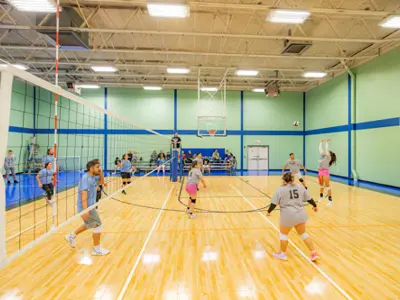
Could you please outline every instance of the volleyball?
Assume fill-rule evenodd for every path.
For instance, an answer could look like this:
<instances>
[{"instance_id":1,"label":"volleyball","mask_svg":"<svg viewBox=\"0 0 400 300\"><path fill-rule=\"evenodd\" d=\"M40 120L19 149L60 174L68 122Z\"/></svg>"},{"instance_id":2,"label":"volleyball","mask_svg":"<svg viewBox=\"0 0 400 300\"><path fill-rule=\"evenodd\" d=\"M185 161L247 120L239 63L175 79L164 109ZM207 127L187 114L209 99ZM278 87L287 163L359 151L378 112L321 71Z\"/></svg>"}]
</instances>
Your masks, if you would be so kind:
<instances>
[{"instance_id":1,"label":"volleyball","mask_svg":"<svg viewBox=\"0 0 400 300\"><path fill-rule=\"evenodd\" d=\"M299 126L300 124L300 122L298 121L294 121L293 124L295 127Z\"/></svg>"}]
</instances>

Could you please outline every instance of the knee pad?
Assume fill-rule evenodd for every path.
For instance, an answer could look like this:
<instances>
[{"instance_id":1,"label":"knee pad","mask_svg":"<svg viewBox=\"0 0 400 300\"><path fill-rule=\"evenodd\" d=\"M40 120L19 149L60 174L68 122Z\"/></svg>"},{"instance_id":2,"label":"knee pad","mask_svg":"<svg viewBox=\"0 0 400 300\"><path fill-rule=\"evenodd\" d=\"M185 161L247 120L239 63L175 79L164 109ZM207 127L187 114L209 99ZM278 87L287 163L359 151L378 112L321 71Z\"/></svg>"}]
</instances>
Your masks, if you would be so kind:
<instances>
[{"instance_id":1,"label":"knee pad","mask_svg":"<svg viewBox=\"0 0 400 300\"><path fill-rule=\"evenodd\" d=\"M101 233L103 228L102 229L102 225L98 226L93 229L93 233Z\"/></svg>"},{"instance_id":2,"label":"knee pad","mask_svg":"<svg viewBox=\"0 0 400 300\"><path fill-rule=\"evenodd\" d=\"M288 236L281 233L280 234L280 240L286 240L284 241L288 240Z\"/></svg>"},{"instance_id":3,"label":"knee pad","mask_svg":"<svg viewBox=\"0 0 400 300\"><path fill-rule=\"evenodd\" d=\"M300 178L299 180L302 184L304 182L303 178Z\"/></svg>"},{"instance_id":4,"label":"knee pad","mask_svg":"<svg viewBox=\"0 0 400 300\"><path fill-rule=\"evenodd\" d=\"M125 185L128 183L124 182L121 184Z\"/></svg>"},{"instance_id":5,"label":"knee pad","mask_svg":"<svg viewBox=\"0 0 400 300\"><path fill-rule=\"evenodd\" d=\"M308 238L309 237L308 233L304 232L306 233L301 234L300 236L302 240L304 240Z\"/></svg>"},{"instance_id":6,"label":"knee pad","mask_svg":"<svg viewBox=\"0 0 400 300\"><path fill-rule=\"evenodd\" d=\"M191 199L191 203L195 204L196 203L196 199Z\"/></svg>"}]
</instances>

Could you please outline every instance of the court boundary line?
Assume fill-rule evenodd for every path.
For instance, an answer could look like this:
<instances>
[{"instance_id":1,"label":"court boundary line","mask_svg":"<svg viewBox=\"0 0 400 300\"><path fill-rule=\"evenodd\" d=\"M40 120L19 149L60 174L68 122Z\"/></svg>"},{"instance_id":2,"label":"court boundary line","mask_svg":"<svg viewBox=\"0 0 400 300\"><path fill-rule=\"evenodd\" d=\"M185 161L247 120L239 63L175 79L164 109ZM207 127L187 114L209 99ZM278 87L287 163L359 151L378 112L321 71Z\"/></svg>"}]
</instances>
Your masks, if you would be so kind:
<instances>
[{"instance_id":1,"label":"court boundary line","mask_svg":"<svg viewBox=\"0 0 400 300\"><path fill-rule=\"evenodd\" d=\"M345 298L349 300L353 300L353 298L345 291L317 265L310 260L310 258L301 251L299 247L298 247L289 239L288 241L302 257L306 259L315 269L333 285ZM231 184L228 185L237 193L237 194L242 196L242 197L250 206L255 207L253 203L252 203L244 196ZM279 229L263 214L260 211L259 213L275 230L279 233L280 233Z\"/></svg>"},{"instance_id":2,"label":"court boundary line","mask_svg":"<svg viewBox=\"0 0 400 300\"><path fill-rule=\"evenodd\" d=\"M128 276L123 287L120 292L117 299L122 300L134 275L135 272L143 255L149 241L157 225L162 213L164 212L164 210L160 210L152 226L140 252L136 260L134 265L131 270L131 271ZM171 196L172 191L175 187L173 185L170 190L165 199L161 208L163 209L170 198Z\"/></svg>"}]
</instances>

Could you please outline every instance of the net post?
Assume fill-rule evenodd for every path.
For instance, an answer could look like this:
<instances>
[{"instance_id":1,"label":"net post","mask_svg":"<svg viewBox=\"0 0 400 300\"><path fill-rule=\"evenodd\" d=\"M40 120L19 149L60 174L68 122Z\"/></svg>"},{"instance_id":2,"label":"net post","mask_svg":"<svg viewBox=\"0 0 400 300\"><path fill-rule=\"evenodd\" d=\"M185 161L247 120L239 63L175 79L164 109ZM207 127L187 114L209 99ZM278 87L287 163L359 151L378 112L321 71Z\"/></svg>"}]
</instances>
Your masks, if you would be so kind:
<instances>
[{"instance_id":1,"label":"net post","mask_svg":"<svg viewBox=\"0 0 400 300\"><path fill-rule=\"evenodd\" d=\"M183 173L183 162L182 147L182 143L179 149L180 153L180 162L179 160L180 166L180 181L182 181Z\"/></svg>"},{"instance_id":2,"label":"net post","mask_svg":"<svg viewBox=\"0 0 400 300\"><path fill-rule=\"evenodd\" d=\"M1 72L0 87L0 96L2 107L0 111L0 162L4 161L6 151L8 142L8 136L10 116L11 100L12 93L13 75L9 73L5 72ZM5 185L4 180L0 180L0 263L5 260L6 256L6 202Z\"/></svg>"},{"instance_id":3,"label":"net post","mask_svg":"<svg viewBox=\"0 0 400 300\"><path fill-rule=\"evenodd\" d=\"M172 148L171 163L170 161L171 171L171 181L173 182L177 182L178 180L178 156L179 150L176 148Z\"/></svg>"}]
</instances>

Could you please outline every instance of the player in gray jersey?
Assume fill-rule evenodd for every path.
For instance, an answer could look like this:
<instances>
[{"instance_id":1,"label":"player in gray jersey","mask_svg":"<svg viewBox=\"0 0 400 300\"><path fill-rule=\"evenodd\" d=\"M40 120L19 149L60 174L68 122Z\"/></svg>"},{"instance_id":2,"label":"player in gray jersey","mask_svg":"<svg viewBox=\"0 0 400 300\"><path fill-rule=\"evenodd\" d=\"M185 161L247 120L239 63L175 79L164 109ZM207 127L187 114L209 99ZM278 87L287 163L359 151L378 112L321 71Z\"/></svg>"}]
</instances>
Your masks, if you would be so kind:
<instances>
[{"instance_id":1,"label":"player in gray jersey","mask_svg":"<svg viewBox=\"0 0 400 300\"><path fill-rule=\"evenodd\" d=\"M203 178L203 177L198 160L193 161L193 162L189 171L187 182L185 189L189 195L188 206L186 212L190 214L189 215L190 219L196 218L195 217L195 213L192 211L194 211L197 195L198 188L197 187L200 181L202 182L204 189L206 186L205 182Z\"/></svg>"},{"instance_id":2,"label":"player in gray jersey","mask_svg":"<svg viewBox=\"0 0 400 300\"><path fill-rule=\"evenodd\" d=\"M295 159L294 153L290 153L290 159L287 161L282 170L282 175L283 175L286 169L289 168L289 170L293 175L296 178L294 179L298 179L301 184L307 189L308 189L301 173L301 168L304 169L304 172L307 172L306 168L301 164L300 160Z\"/></svg>"},{"instance_id":3,"label":"player in gray jersey","mask_svg":"<svg viewBox=\"0 0 400 300\"><path fill-rule=\"evenodd\" d=\"M327 206L332 206L332 193L330 185L330 174L329 169L332 165L332 164L336 163L336 154L329 150L328 144L332 139L328 139L326 142L326 151L323 151L323 145L324 140L321 140L319 146L320 159L318 162L318 178L320 186L320 201L324 200L324 188L326 188L328 192L328 202Z\"/></svg>"},{"instance_id":4,"label":"player in gray jersey","mask_svg":"<svg viewBox=\"0 0 400 300\"><path fill-rule=\"evenodd\" d=\"M314 248L312 240L306 232L306 223L308 217L304 207L304 202L306 201L312 205L315 212L318 211L316 203L311 197L306 189L302 186L294 183L295 179L291 172L287 172L282 177L284 185L278 188L275 192L271 200L271 203L267 214L269 217L271 213L279 204L280 208L280 252L272 254L274 257L281 260L287 260L286 252L288 245L288 235L293 227L294 227L311 252L311 260L316 262L318 256Z\"/></svg>"},{"instance_id":5,"label":"player in gray jersey","mask_svg":"<svg viewBox=\"0 0 400 300\"><path fill-rule=\"evenodd\" d=\"M10 176L11 173L15 184L19 182L16 179L15 168L15 164L16 158L12 150L9 150L7 155L4 160L4 168L6 173L5 175L7 179L7 183L11 185Z\"/></svg>"}]
</instances>

